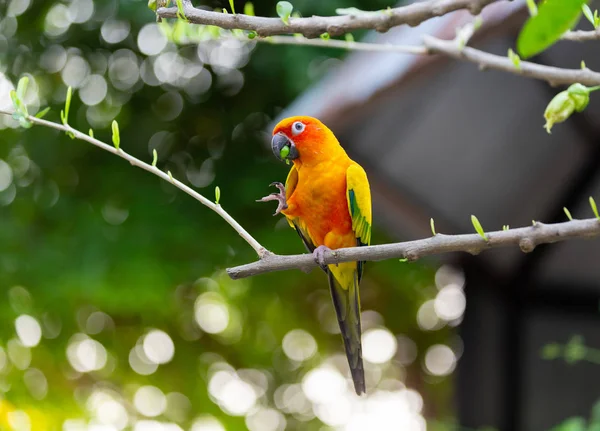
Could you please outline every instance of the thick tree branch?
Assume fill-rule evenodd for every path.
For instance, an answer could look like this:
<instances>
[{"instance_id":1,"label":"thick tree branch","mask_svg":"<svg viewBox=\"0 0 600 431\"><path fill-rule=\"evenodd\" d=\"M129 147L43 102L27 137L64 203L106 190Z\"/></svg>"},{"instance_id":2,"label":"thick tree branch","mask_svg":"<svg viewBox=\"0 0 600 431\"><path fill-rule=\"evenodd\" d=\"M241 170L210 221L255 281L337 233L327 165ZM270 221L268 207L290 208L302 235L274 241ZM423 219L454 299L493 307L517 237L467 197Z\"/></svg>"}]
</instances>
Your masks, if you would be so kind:
<instances>
[{"instance_id":1,"label":"thick tree branch","mask_svg":"<svg viewBox=\"0 0 600 431\"><path fill-rule=\"evenodd\" d=\"M574 220L562 223L548 224L536 222L534 226L486 233L487 241L477 234L449 235L437 234L432 237L419 240L397 243L372 246L340 249L325 254L325 263L330 264L361 260L374 261L397 258L412 261L428 256L451 252L466 252L474 254L493 248L514 245L519 246L523 252L531 252L538 244L551 243L570 239L591 237L600 235L600 220L595 219ZM270 254L256 262L228 269L227 272L232 279L237 279L265 273L284 270L297 269L307 271L317 266L312 254L289 255L285 256Z\"/></svg>"},{"instance_id":2,"label":"thick tree branch","mask_svg":"<svg viewBox=\"0 0 600 431\"><path fill-rule=\"evenodd\" d=\"M60 124L37 118L33 116L26 116L27 120L35 124L55 129L67 133L71 133L77 139L87 142L124 159L130 162L131 165L139 167L157 176L173 185L215 212L225 220L256 252L260 258L271 254L255 239L230 215L218 204L211 201L181 182L154 166L146 163L123 151L85 134L73 128L69 125ZM13 116L12 112L0 110L0 114Z\"/></svg>"},{"instance_id":3,"label":"thick tree branch","mask_svg":"<svg viewBox=\"0 0 600 431\"><path fill-rule=\"evenodd\" d=\"M588 86L600 85L600 73L592 71L588 69L565 69L556 67L540 65L522 60L517 68L507 56L500 56L488 53L469 47L460 48L454 41L441 40L430 36L423 36L425 46L433 53L438 53L462 60L466 60L477 64L483 69L493 69L507 72L526 77L534 78L546 81L551 85L556 85L578 83Z\"/></svg>"},{"instance_id":4,"label":"thick tree branch","mask_svg":"<svg viewBox=\"0 0 600 431\"><path fill-rule=\"evenodd\" d=\"M290 18L288 25L279 18L259 17L240 14L227 14L199 9L184 5L184 11L188 21L197 24L211 25L220 27L224 29L237 29L255 31L260 37L285 34L301 34L309 38L313 38L325 33L335 36L361 29L373 29L383 33L393 27L405 24L415 26L429 19L447 14L456 10L467 9L474 15L479 14L484 7L498 0L428 0L386 10L362 14L333 16L327 17L315 16L304 18ZM177 18L177 7L157 9L157 15L161 18Z\"/></svg>"}]
</instances>

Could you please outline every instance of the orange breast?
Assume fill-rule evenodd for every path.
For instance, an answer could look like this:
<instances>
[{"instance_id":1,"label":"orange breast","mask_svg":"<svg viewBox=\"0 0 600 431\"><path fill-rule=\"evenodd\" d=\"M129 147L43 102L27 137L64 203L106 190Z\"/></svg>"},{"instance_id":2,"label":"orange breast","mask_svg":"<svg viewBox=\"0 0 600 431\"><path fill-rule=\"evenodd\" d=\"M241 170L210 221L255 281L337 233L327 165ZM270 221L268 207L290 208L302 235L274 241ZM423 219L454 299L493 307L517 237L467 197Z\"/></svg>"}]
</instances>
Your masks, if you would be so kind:
<instances>
[{"instance_id":1,"label":"orange breast","mask_svg":"<svg viewBox=\"0 0 600 431\"><path fill-rule=\"evenodd\" d=\"M347 203L346 188L346 162L342 165L331 162L325 162L313 167L303 167L298 170L298 182L295 190L288 202L296 207L295 214L306 226L315 245L326 245L332 248L337 248L356 245ZM334 233L328 237L327 245L324 237L329 233Z\"/></svg>"}]
</instances>

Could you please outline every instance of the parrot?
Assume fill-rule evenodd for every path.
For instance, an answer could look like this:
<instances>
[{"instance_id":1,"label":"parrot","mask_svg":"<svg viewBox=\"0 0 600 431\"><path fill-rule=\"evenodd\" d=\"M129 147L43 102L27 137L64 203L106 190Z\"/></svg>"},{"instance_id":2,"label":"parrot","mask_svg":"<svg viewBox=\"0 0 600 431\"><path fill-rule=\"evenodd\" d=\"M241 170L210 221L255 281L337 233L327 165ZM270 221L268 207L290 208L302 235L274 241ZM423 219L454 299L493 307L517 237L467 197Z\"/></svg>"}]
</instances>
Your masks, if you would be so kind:
<instances>
[{"instance_id":1,"label":"parrot","mask_svg":"<svg viewBox=\"0 0 600 431\"><path fill-rule=\"evenodd\" d=\"M306 116L294 116L280 121L275 127L272 134L271 149L278 159L292 164L284 186L281 182L271 183L280 191L261 198L259 202L278 201L278 206L274 215L282 213L291 227L297 232L308 251L312 253L316 262L327 274L331 295L342 337L355 391L359 395L366 392L364 369L362 356L359 284L362 277L365 261L349 262L325 265L324 254L329 251L340 248L370 245L371 237L372 213L370 187L365 170L348 156L331 130L318 119Z\"/></svg>"}]
</instances>

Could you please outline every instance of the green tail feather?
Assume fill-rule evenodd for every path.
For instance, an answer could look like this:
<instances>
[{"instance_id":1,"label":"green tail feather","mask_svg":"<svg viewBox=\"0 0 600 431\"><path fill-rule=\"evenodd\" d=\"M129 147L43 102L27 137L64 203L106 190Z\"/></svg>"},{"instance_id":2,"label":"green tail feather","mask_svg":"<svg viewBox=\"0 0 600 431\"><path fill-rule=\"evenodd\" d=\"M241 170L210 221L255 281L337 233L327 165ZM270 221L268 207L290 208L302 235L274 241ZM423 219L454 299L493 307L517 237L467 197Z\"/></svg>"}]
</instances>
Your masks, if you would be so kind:
<instances>
[{"instance_id":1,"label":"green tail feather","mask_svg":"<svg viewBox=\"0 0 600 431\"><path fill-rule=\"evenodd\" d=\"M344 289L329 270L328 276L331 293L339 324L356 393L360 395L366 391L362 356L361 335L360 306L358 278L355 272L353 285Z\"/></svg>"}]
</instances>

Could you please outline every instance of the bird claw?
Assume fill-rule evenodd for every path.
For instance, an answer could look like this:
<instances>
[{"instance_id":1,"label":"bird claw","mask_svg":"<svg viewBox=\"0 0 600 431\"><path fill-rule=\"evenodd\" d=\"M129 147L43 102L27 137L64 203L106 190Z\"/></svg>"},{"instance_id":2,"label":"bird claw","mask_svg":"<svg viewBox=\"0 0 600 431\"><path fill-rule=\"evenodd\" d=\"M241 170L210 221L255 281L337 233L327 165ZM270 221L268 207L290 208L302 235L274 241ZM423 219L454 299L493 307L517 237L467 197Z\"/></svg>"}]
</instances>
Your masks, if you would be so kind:
<instances>
[{"instance_id":1,"label":"bird claw","mask_svg":"<svg viewBox=\"0 0 600 431\"><path fill-rule=\"evenodd\" d=\"M287 203L286 198L285 186L280 182L274 182L269 185L274 186L279 189L279 193L273 193L256 201L259 202L278 201L278 205L276 210L274 216L278 214L283 210L287 209L288 207Z\"/></svg>"},{"instance_id":2,"label":"bird claw","mask_svg":"<svg viewBox=\"0 0 600 431\"><path fill-rule=\"evenodd\" d=\"M323 269L326 267L324 254L327 252L331 252L330 248L324 245L321 245L314 249L313 253L312 253L316 263L320 265Z\"/></svg>"}]
</instances>

